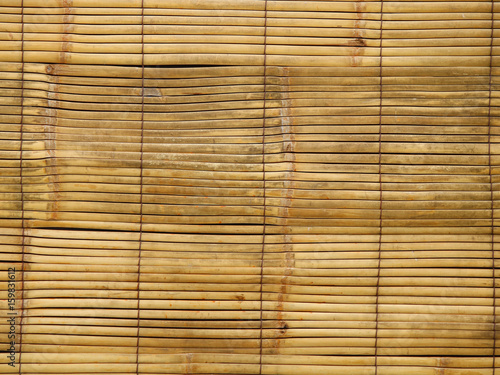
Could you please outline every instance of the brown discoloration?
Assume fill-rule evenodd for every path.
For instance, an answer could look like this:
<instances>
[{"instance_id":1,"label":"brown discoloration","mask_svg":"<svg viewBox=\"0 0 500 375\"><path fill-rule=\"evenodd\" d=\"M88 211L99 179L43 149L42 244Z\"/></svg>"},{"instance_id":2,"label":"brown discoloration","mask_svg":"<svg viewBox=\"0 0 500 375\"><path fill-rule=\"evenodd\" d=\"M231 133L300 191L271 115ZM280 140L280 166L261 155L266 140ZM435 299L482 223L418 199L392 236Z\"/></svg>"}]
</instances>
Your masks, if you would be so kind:
<instances>
[{"instance_id":1,"label":"brown discoloration","mask_svg":"<svg viewBox=\"0 0 500 375\"><path fill-rule=\"evenodd\" d=\"M360 65L360 60L359 56L363 54L364 50L364 48L360 47L354 47L352 51L351 60L351 66L356 67Z\"/></svg>"},{"instance_id":2,"label":"brown discoloration","mask_svg":"<svg viewBox=\"0 0 500 375\"><path fill-rule=\"evenodd\" d=\"M55 83L50 85L51 91L47 97L47 102L49 110L48 116L45 117L45 124L43 124L45 140L45 149L49 159L48 173L51 178L51 182L53 194L53 200L50 205L49 209L50 211L49 220L58 220L58 213L60 210L60 180L59 178L60 174L58 170L56 154L56 128L58 104L59 93L58 76L52 76ZM57 70L57 66L50 64L46 68L47 74L55 74Z\"/></svg>"},{"instance_id":3,"label":"brown discoloration","mask_svg":"<svg viewBox=\"0 0 500 375\"><path fill-rule=\"evenodd\" d=\"M363 3L359 1L355 3L355 8L357 16L357 17L354 23L354 37L357 38L361 38L362 36L360 28L361 26L361 22L363 19L363 17L364 3Z\"/></svg>"},{"instance_id":4,"label":"brown discoloration","mask_svg":"<svg viewBox=\"0 0 500 375\"><path fill-rule=\"evenodd\" d=\"M54 86L59 84L60 78L59 80L59 75L61 71L61 66L58 64L48 64L45 69L46 74L49 76L48 79L49 85L50 83L49 90L52 91L56 91L58 90Z\"/></svg>"},{"instance_id":5,"label":"brown discoloration","mask_svg":"<svg viewBox=\"0 0 500 375\"><path fill-rule=\"evenodd\" d=\"M289 74L289 69L285 66L282 70L282 74L284 75L281 93L281 106L280 111L282 143L282 151L284 154L285 159L284 161L288 163L285 182L285 191L281 203L280 213L284 227L284 233L288 234L290 229L287 225L289 214L289 208L291 207L294 196L294 172L296 172L295 155L296 140L293 130L293 117L290 108L293 106L289 94L290 83Z\"/></svg>"},{"instance_id":6,"label":"brown discoloration","mask_svg":"<svg viewBox=\"0 0 500 375\"><path fill-rule=\"evenodd\" d=\"M63 7L65 11L65 14L69 14L66 12L72 12L73 2L73 0L62 0L61 5L62 9Z\"/></svg>"},{"instance_id":7,"label":"brown discoloration","mask_svg":"<svg viewBox=\"0 0 500 375\"><path fill-rule=\"evenodd\" d=\"M60 63L64 65L67 61L67 54L70 48L70 38L74 28L73 27L74 16L73 15L73 0L63 0L61 5L64 9L63 22L62 41L60 54Z\"/></svg>"},{"instance_id":8,"label":"brown discoloration","mask_svg":"<svg viewBox=\"0 0 500 375\"><path fill-rule=\"evenodd\" d=\"M280 116L281 120L281 125L283 144L283 151L289 153L294 153L295 147L295 138L294 134L292 130L293 124L293 118L291 112L292 103L289 94L290 81L289 78L289 72L288 68L283 68L284 79L282 83Z\"/></svg>"},{"instance_id":9,"label":"brown discoloration","mask_svg":"<svg viewBox=\"0 0 500 375\"><path fill-rule=\"evenodd\" d=\"M59 99L59 93L56 91L51 91L47 92L48 103L49 107L53 106ZM57 85L54 85L54 88L57 88Z\"/></svg>"},{"instance_id":10,"label":"brown discoloration","mask_svg":"<svg viewBox=\"0 0 500 375\"><path fill-rule=\"evenodd\" d=\"M366 11L366 5L364 1L365 0L360 0L356 2L355 3L355 10L358 15L358 19L359 17L359 15Z\"/></svg>"},{"instance_id":11,"label":"brown discoloration","mask_svg":"<svg viewBox=\"0 0 500 375\"><path fill-rule=\"evenodd\" d=\"M359 66L359 59L357 53L356 55L356 51L355 50L352 56L350 56L350 64L352 67L356 67Z\"/></svg>"},{"instance_id":12,"label":"brown discoloration","mask_svg":"<svg viewBox=\"0 0 500 375\"><path fill-rule=\"evenodd\" d=\"M186 356L186 368L184 374L188 375L194 373L192 367L193 354L192 353L188 353Z\"/></svg>"},{"instance_id":13,"label":"brown discoloration","mask_svg":"<svg viewBox=\"0 0 500 375\"><path fill-rule=\"evenodd\" d=\"M364 21L365 4L363 0L360 1L358 1L354 4L357 17L354 23L354 27L353 34L354 39L352 43L353 49L351 57L351 66L355 67L359 65L359 56L364 54L364 47L367 45L363 38L363 34L361 28L361 23L363 19Z\"/></svg>"},{"instance_id":14,"label":"brown discoloration","mask_svg":"<svg viewBox=\"0 0 500 375\"><path fill-rule=\"evenodd\" d=\"M437 361L435 371L436 375L444 375L446 370L446 368L448 368L451 363L450 364L450 359L446 357L440 357L436 358Z\"/></svg>"},{"instance_id":15,"label":"brown discoloration","mask_svg":"<svg viewBox=\"0 0 500 375\"><path fill-rule=\"evenodd\" d=\"M50 214L48 219L51 221L54 221L58 219L59 205L59 201L55 200L51 202L50 207Z\"/></svg>"},{"instance_id":16,"label":"brown discoloration","mask_svg":"<svg viewBox=\"0 0 500 375\"><path fill-rule=\"evenodd\" d=\"M61 199L60 190L60 185L59 174L58 169L56 165L56 160L51 154L51 164L49 168L48 168L51 179L51 183L53 194L53 199L49 206L50 212L49 220L58 220L58 213L60 210L60 203Z\"/></svg>"},{"instance_id":17,"label":"brown discoloration","mask_svg":"<svg viewBox=\"0 0 500 375\"><path fill-rule=\"evenodd\" d=\"M280 290L278 294L277 305L277 323L279 328L279 332L275 340L274 345L275 353L279 355L279 349L281 344L281 340L286 334L288 329L288 325L283 318L283 304L285 297L287 293L288 282L288 278L293 274L293 270L295 263L294 255L291 251L287 251L285 257L285 265L284 274L280 281ZM285 235L284 244L286 250L291 250L290 238L289 235Z\"/></svg>"},{"instance_id":18,"label":"brown discoloration","mask_svg":"<svg viewBox=\"0 0 500 375\"><path fill-rule=\"evenodd\" d=\"M438 363L437 365L440 367L445 367L443 368L449 367L451 363L450 358L446 357L439 357L438 359L437 357Z\"/></svg>"},{"instance_id":19,"label":"brown discoloration","mask_svg":"<svg viewBox=\"0 0 500 375\"><path fill-rule=\"evenodd\" d=\"M279 330L274 341L273 350L278 355L281 344L281 339L285 337L288 329L288 325L283 317L283 305L287 291L289 278L292 274L295 261L294 257L290 234L291 230L288 225L289 209L292 205L294 194L294 172L296 171L295 156L295 149L296 143L293 131L293 117L291 111L292 104L289 93L290 91L289 67L282 67L280 73L282 74L280 115L281 123L282 149L285 156L285 160L288 164L287 176L285 180L285 189L281 203L280 213L282 217L283 229L283 250L285 254L283 275L280 281L280 287L277 299L277 326Z\"/></svg>"},{"instance_id":20,"label":"brown discoloration","mask_svg":"<svg viewBox=\"0 0 500 375\"><path fill-rule=\"evenodd\" d=\"M286 334L287 331L289 327L288 327L287 323L283 323L285 324L281 327L280 331L282 334Z\"/></svg>"},{"instance_id":21,"label":"brown discoloration","mask_svg":"<svg viewBox=\"0 0 500 375\"><path fill-rule=\"evenodd\" d=\"M366 47L366 41L361 37L356 37L356 38L350 41L349 42L349 46L356 47Z\"/></svg>"}]
</instances>

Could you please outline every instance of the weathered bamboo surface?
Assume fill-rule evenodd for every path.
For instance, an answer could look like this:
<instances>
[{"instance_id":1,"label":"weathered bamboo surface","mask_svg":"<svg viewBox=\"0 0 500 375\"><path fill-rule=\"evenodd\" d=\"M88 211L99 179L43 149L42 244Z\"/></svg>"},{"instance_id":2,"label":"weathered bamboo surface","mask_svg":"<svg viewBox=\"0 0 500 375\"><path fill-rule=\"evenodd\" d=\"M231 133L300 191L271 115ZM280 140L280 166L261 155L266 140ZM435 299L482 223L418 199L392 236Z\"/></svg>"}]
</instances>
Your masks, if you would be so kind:
<instances>
[{"instance_id":1,"label":"weathered bamboo surface","mask_svg":"<svg viewBox=\"0 0 500 375\"><path fill-rule=\"evenodd\" d=\"M500 295L499 247L500 119L500 4L493 1L450 1L102 0L1 0L0 7L0 251L1 281L0 374L107 374L460 375L498 375Z\"/></svg>"}]
</instances>

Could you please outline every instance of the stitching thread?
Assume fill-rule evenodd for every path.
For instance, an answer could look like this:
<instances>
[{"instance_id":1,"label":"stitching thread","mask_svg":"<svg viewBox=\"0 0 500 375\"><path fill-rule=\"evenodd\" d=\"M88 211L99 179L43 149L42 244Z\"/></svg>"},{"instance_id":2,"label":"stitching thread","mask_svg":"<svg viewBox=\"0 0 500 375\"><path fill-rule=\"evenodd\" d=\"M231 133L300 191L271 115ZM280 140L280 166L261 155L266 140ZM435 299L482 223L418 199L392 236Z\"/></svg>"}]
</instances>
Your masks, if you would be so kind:
<instances>
[{"instance_id":1,"label":"stitching thread","mask_svg":"<svg viewBox=\"0 0 500 375\"><path fill-rule=\"evenodd\" d=\"M382 208L383 210L382 199L382 172L381 168L382 154L381 149L382 143L381 144L382 131L382 104L383 100L382 96L383 92L383 87L382 83L383 77L382 71L383 47L383 13L384 1L381 0L380 38L380 52L379 65L380 81L379 124L379 150L378 161L379 167L378 171L379 177L379 197L380 201L379 212L379 237L378 250L377 273L376 289L375 308L376 315L375 318L375 357L374 361L375 369L375 375L378 375L378 335L379 313L379 298L380 276L381 257L382 237Z\"/></svg>"},{"instance_id":2,"label":"stitching thread","mask_svg":"<svg viewBox=\"0 0 500 375\"><path fill-rule=\"evenodd\" d=\"M141 63L142 67L141 72L141 132L140 155L140 208L139 239L138 267L137 288L137 333L136 356L136 374L139 374L139 355L140 333L140 296L141 262L143 222L143 145L144 141L143 137L144 129L144 100L145 98L144 93L145 87L144 83L145 67L144 62L145 58L144 51L144 0L142 0L141 5L141 51L142 59Z\"/></svg>"},{"instance_id":3,"label":"stitching thread","mask_svg":"<svg viewBox=\"0 0 500 375\"><path fill-rule=\"evenodd\" d=\"M262 374L262 363L263 341L263 276L264 256L266 232L266 184L265 161L265 156L266 112L267 82L267 60L266 62L267 54L267 0L265 0L264 17L265 15L264 26L264 49L263 72L264 83L263 111L262 134L262 149L263 197L263 231L262 240L261 259L260 264L261 268L260 281L260 329L259 340L260 344L259 355L259 374Z\"/></svg>"},{"instance_id":4,"label":"stitching thread","mask_svg":"<svg viewBox=\"0 0 500 375\"><path fill-rule=\"evenodd\" d=\"M22 236L22 242L21 251L22 251L21 266L22 277L21 284L21 314L19 324L20 335L19 338L19 374L22 374L22 363L21 359L22 353L23 326L24 306L24 292L25 270L25 245L26 241L25 228L24 203L23 174L23 139L24 129L23 125L24 121L24 0L21 0L21 23L22 27L21 32L21 105L20 128L20 182L21 204L21 214Z\"/></svg>"},{"instance_id":5,"label":"stitching thread","mask_svg":"<svg viewBox=\"0 0 500 375\"><path fill-rule=\"evenodd\" d=\"M492 173L491 148L491 113L492 91L492 80L493 58L494 21L494 0L491 3L491 21L490 54L489 81L489 92L488 115L488 158L489 176L490 188L491 210L491 240L492 270L493 292L493 341L492 364L493 375L496 373L495 357L496 347L496 297L495 254L495 250L494 243L495 245L494 222L494 201Z\"/></svg>"}]
</instances>

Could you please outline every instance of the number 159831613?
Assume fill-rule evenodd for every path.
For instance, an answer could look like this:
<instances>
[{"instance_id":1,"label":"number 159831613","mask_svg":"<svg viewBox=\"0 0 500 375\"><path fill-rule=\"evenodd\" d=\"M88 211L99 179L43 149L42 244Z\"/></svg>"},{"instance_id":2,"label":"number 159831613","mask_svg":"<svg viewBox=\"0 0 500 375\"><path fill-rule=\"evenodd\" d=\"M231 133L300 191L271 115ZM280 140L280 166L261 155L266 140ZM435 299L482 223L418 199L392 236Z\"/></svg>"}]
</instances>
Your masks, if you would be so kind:
<instances>
[{"instance_id":1,"label":"number 159831613","mask_svg":"<svg viewBox=\"0 0 500 375\"><path fill-rule=\"evenodd\" d=\"M9 268L8 271L8 307L10 311L14 311L15 309L15 303L16 281L15 268Z\"/></svg>"}]
</instances>

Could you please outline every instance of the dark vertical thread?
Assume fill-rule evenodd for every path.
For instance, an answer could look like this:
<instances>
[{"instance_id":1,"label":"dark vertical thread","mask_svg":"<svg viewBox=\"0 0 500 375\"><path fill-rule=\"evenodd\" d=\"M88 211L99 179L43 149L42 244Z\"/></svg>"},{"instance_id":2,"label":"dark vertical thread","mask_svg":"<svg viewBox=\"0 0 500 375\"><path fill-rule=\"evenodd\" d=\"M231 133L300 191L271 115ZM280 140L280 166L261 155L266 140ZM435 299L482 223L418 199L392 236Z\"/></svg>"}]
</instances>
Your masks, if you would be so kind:
<instances>
[{"instance_id":1,"label":"dark vertical thread","mask_svg":"<svg viewBox=\"0 0 500 375\"><path fill-rule=\"evenodd\" d=\"M266 184L265 161L265 147L266 125L266 108L267 86L267 30L267 0L265 0L264 6L265 4L264 14L265 18L264 23L264 48L263 71L264 86L263 97L263 110L262 133L262 169L263 179L262 177L263 185L263 227L262 242L260 266L261 267L260 280L260 325L259 340L260 344L259 353L259 374L262 374L263 331L263 277L264 255L265 249L266 227Z\"/></svg>"},{"instance_id":2,"label":"dark vertical thread","mask_svg":"<svg viewBox=\"0 0 500 375\"><path fill-rule=\"evenodd\" d=\"M21 23L22 27L21 34L21 105L20 128L20 182L21 204L21 214L22 236L22 242L21 249L22 253L21 258L21 270L22 274L21 283L21 305L19 327L19 374L22 374L22 363L21 359L22 353L23 326L24 306L24 291L25 269L25 246L26 242L25 227L24 202L23 173L23 139L24 129L23 125L24 121L24 0L21 0Z\"/></svg>"},{"instance_id":3,"label":"dark vertical thread","mask_svg":"<svg viewBox=\"0 0 500 375\"><path fill-rule=\"evenodd\" d=\"M379 236L378 251L377 270L376 291L375 308L376 306L375 336L375 359L374 363L375 367L375 375L378 375L378 341L379 307L379 297L380 275L381 258L382 238L382 212L383 208L382 199L382 171L381 167L382 155L381 149L382 143L381 144L382 136L382 107L383 97L382 99L383 91L383 67L382 63L383 55L383 10L384 4L383 0L381 2L380 38L380 48L379 65L380 85L379 120L379 135L378 139L379 145L378 166L379 182L379 198L380 202L379 209Z\"/></svg>"},{"instance_id":4,"label":"dark vertical thread","mask_svg":"<svg viewBox=\"0 0 500 375\"><path fill-rule=\"evenodd\" d=\"M141 266L141 262L143 222L143 148L144 118L144 101L145 97L144 92L145 85L144 84L145 67L144 56L144 0L142 0L141 5L141 130L140 153L140 208L139 239L138 268L137 275L137 331L136 354L136 374L139 375L139 355L140 333L140 298Z\"/></svg>"},{"instance_id":5,"label":"dark vertical thread","mask_svg":"<svg viewBox=\"0 0 500 375\"><path fill-rule=\"evenodd\" d=\"M490 50L489 88L488 122L488 156L489 176L490 188L491 210L491 244L492 264L493 298L493 342L492 367L493 375L496 373L495 359L496 343L496 296L495 255L494 238L495 240L494 227L494 200L493 187L492 172L491 149L491 112L492 90L492 79L493 57L494 24L494 0L491 3L491 27Z\"/></svg>"}]
</instances>

